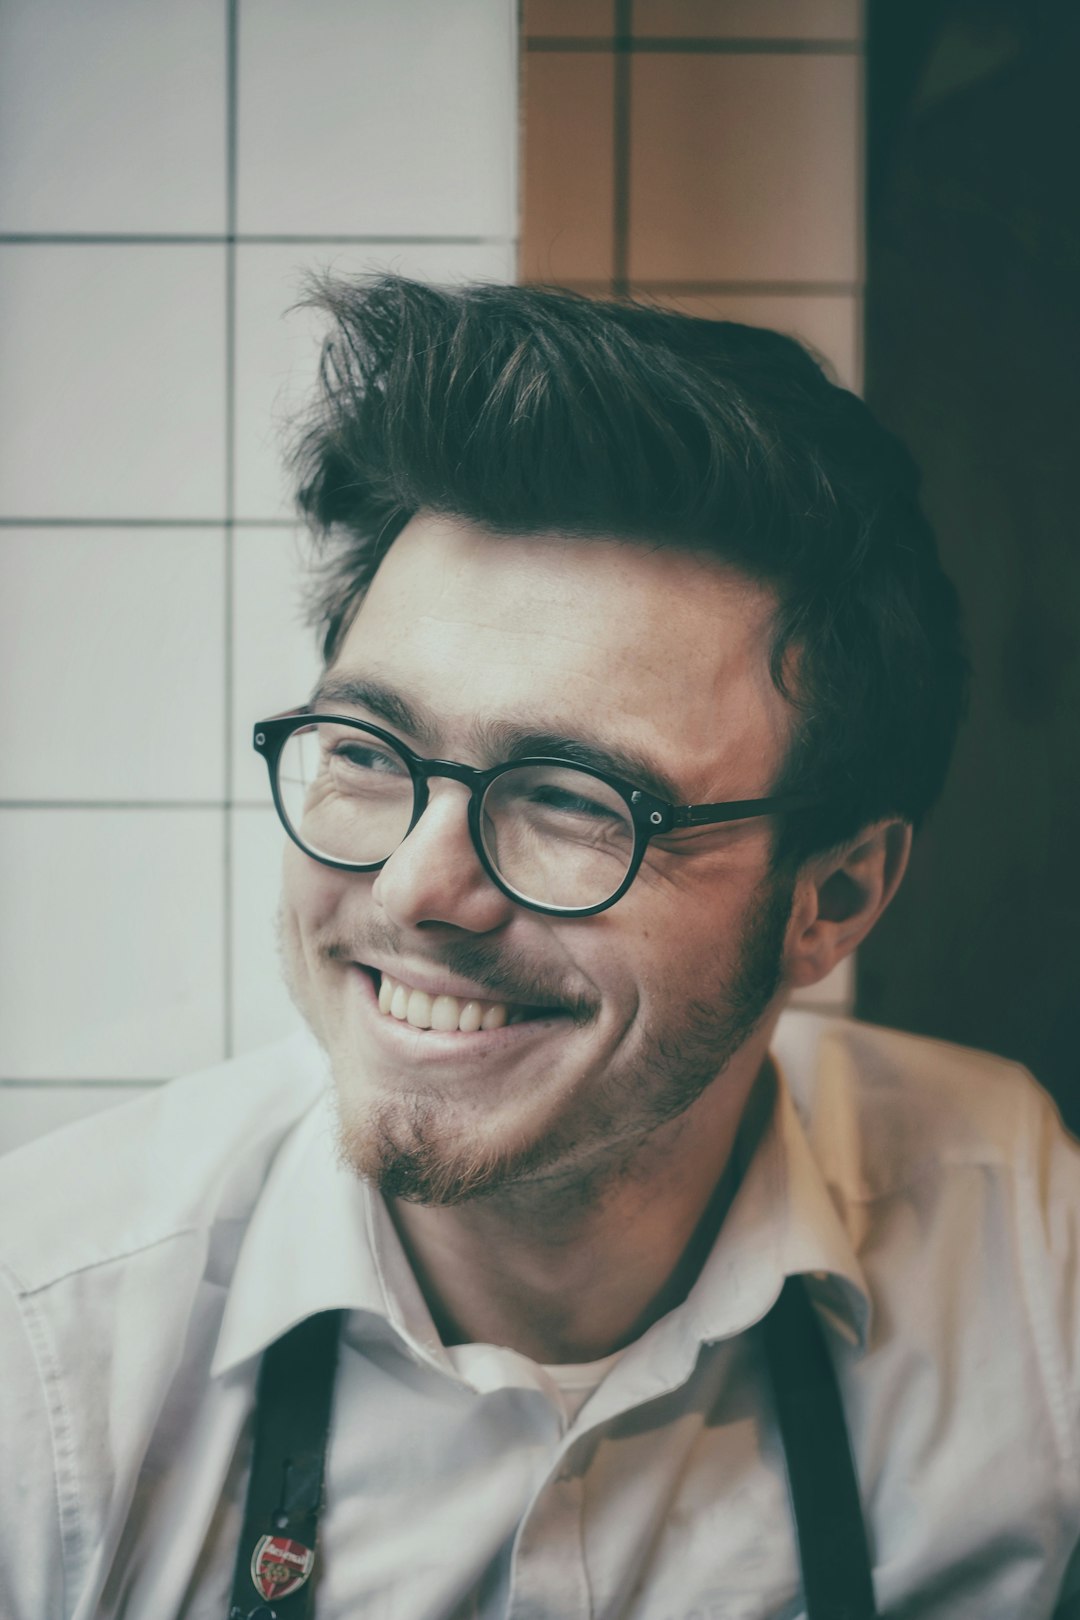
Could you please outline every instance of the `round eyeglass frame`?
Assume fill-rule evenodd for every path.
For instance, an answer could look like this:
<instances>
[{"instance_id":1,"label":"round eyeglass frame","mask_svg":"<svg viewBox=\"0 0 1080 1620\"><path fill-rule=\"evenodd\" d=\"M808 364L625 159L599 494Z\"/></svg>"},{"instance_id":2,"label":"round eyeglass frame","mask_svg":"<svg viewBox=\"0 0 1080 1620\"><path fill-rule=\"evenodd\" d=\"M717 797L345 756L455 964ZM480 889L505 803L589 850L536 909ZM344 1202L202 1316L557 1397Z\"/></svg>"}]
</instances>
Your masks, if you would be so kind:
<instances>
[{"instance_id":1,"label":"round eyeglass frame","mask_svg":"<svg viewBox=\"0 0 1080 1620\"><path fill-rule=\"evenodd\" d=\"M428 783L433 776L457 780L470 791L467 818L472 844L485 874L504 895L523 907L547 915L573 918L594 916L610 908L627 892L637 874L651 839L681 828L707 826L821 807L823 800L811 796L785 795L700 805L675 805L614 774L564 756L524 756L484 769L449 760L419 756L396 736L376 725L344 715L300 709L280 714L255 723L252 746L267 764L274 805L287 835L307 856L330 868L350 872L379 871L416 826L428 805ZM495 868L485 848L481 827L483 800L496 779L519 768L539 766L571 769L605 784L624 799L634 830L634 848L625 874L616 890L604 901L584 907L549 905L520 894ZM279 781L279 764L284 746L295 731L321 724L343 725L378 739L403 759L413 785L413 811L408 827L394 850L377 862L359 863L334 859L309 847L294 828L283 803Z\"/></svg>"}]
</instances>

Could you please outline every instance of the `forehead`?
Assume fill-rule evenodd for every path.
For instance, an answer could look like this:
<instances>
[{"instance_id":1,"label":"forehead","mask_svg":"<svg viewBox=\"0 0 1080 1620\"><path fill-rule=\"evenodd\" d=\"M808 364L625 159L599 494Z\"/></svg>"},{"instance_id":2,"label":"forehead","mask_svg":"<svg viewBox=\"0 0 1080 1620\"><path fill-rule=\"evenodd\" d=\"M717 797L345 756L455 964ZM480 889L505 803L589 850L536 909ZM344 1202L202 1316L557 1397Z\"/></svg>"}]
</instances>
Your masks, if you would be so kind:
<instances>
[{"instance_id":1,"label":"forehead","mask_svg":"<svg viewBox=\"0 0 1080 1620\"><path fill-rule=\"evenodd\" d=\"M791 714L767 672L774 598L767 589L703 556L642 543L555 535L497 535L459 521L424 514L414 518L390 548L335 660L334 672L371 676L440 716L442 746L464 738L477 720L508 720L643 748L681 780L703 780L733 763L769 779L781 760Z\"/></svg>"}]
</instances>

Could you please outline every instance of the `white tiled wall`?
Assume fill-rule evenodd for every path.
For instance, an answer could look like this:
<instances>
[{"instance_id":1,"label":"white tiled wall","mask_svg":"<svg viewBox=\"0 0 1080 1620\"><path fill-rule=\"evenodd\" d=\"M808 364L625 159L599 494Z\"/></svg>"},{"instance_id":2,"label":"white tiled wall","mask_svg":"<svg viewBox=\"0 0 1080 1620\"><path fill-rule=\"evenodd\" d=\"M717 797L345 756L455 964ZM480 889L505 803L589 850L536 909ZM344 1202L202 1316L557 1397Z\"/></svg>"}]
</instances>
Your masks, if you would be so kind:
<instances>
[{"instance_id":1,"label":"white tiled wall","mask_svg":"<svg viewBox=\"0 0 1080 1620\"><path fill-rule=\"evenodd\" d=\"M251 722L304 696L318 665L297 612L305 542L291 521L280 459L283 432L313 373L315 328L297 300L307 270L389 267L438 280L513 279L516 259L517 0L4 0L0 31L0 1148L180 1071L284 1034L297 1020L279 980L273 927L282 841L250 740ZM664 54L635 59L633 207L660 212L664 230L631 250L634 288L696 312L727 314L800 332L853 384L859 378L858 0L634 0L634 34L774 42L780 51L702 53L693 98L673 92ZM593 98L594 135L560 155L558 117L549 144L558 186L579 200L577 223L546 251L554 278L604 278L611 223L610 69L600 57L536 58L537 71L578 77ZM527 0L533 28L551 35L610 35L614 0ZM726 225L709 236L679 202L683 173L696 164ZM843 972L813 995L826 1006L848 1002L851 980Z\"/></svg>"},{"instance_id":2,"label":"white tiled wall","mask_svg":"<svg viewBox=\"0 0 1080 1620\"><path fill-rule=\"evenodd\" d=\"M296 603L304 541L291 519L279 460L282 429L314 373L317 330L304 310L290 313L307 270L393 268L436 280L513 279L516 229L516 0L93 0L4 0L0 23L0 1148L181 1071L276 1037L297 1021L278 976L274 933L281 837L249 739L253 720L304 698L318 663Z\"/></svg>"},{"instance_id":3,"label":"white tiled wall","mask_svg":"<svg viewBox=\"0 0 1080 1620\"><path fill-rule=\"evenodd\" d=\"M221 518L224 514L226 453L225 383L227 254L224 245L0 240L0 504L6 516L41 519Z\"/></svg>"},{"instance_id":4,"label":"white tiled wall","mask_svg":"<svg viewBox=\"0 0 1080 1620\"><path fill-rule=\"evenodd\" d=\"M4 0L0 57L0 151L3 155L0 194L0 231L26 233L147 233L222 235L226 228L227 173L222 158L226 119L225 18L221 0L37 0Z\"/></svg>"}]
</instances>

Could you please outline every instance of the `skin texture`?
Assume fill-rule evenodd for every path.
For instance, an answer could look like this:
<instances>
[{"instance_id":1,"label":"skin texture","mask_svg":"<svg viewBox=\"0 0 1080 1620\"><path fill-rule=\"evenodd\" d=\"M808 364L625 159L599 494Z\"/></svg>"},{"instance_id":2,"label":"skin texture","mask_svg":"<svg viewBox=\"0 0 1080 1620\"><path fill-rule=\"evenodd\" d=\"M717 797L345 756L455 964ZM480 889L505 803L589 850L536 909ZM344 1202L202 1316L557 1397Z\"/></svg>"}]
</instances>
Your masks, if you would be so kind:
<instances>
[{"instance_id":1,"label":"skin texture","mask_svg":"<svg viewBox=\"0 0 1080 1620\"><path fill-rule=\"evenodd\" d=\"M732 1183L724 1174L748 1102L767 1068L767 1044L788 987L820 979L865 934L900 880L907 848L906 830L887 822L840 854L782 882L769 873L769 822L751 821L676 835L652 845L631 890L609 911L588 919L549 918L518 907L488 881L469 842L462 785L437 779L424 817L378 874L337 873L288 848L281 931L292 993L330 1055L338 1096L342 1152L359 1173L382 1184L443 1338L506 1343L544 1360L588 1360L628 1341L685 1293L722 1217ZM420 752L484 767L508 756L500 723L632 750L671 779L685 804L764 796L779 773L791 715L767 674L770 593L705 558L628 543L549 535L504 537L423 513L394 542L327 676L376 680L419 712L411 731L362 706L334 702L333 709L385 724ZM375 1011L370 977L363 963L424 989L568 1009L493 1036L443 1036L392 1026Z\"/></svg>"}]
</instances>

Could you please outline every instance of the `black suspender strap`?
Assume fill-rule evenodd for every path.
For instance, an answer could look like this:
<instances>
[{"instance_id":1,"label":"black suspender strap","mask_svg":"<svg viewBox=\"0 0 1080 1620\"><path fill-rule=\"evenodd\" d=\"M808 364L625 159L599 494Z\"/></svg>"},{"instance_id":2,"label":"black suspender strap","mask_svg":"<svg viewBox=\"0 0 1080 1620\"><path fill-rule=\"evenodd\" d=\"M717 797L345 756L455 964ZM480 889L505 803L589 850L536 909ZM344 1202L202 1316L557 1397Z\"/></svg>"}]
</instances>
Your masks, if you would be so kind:
<instances>
[{"instance_id":1,"label":"black suspender strap","mask_svg":"<svg viewBox=\"0 0 1080 1620\"><path fill-rule=\"evenodd\" d=\"M808 1620L877 1620L867 1539L845 1421L835 1374L820 1324L800 1277L790 1276L764 1324L764 1337L778 1420L784 1446L792 1507L795 1518Z\"/></svg>"},{"instance_id":2,"label":"black suspender strap","mask_svg":"<svg viewBox=\"0 0 1080 1620\"><path fill-rule=\"evenodd\" d=\"M341 1313L333 1310L305 1320L266 1350L258 1380L252 1465L228 1620L303 1620L308 1614L330 1418ZM801 1563L807 1620L877 1620L867 1542L846 1427L833 1367L818 1319L799 1277L789 1277L763 1325L765 1348L784 1448Z\"/></svg>"},{"instance_id":3,"label":"black suspender strap","mask_svg":"<svg viewBox=\"0 0 1080 1620\"><path fill-rule=\"evenodd\" d=\"M322 1503L324 1470L342 1312L331 1310L304 1320L265 1351L258 1376L252 1461L244 1518L230 1601L229 1620L303 1620L309 1611L318 1524Z\"/></svg>"}]
</instances>

